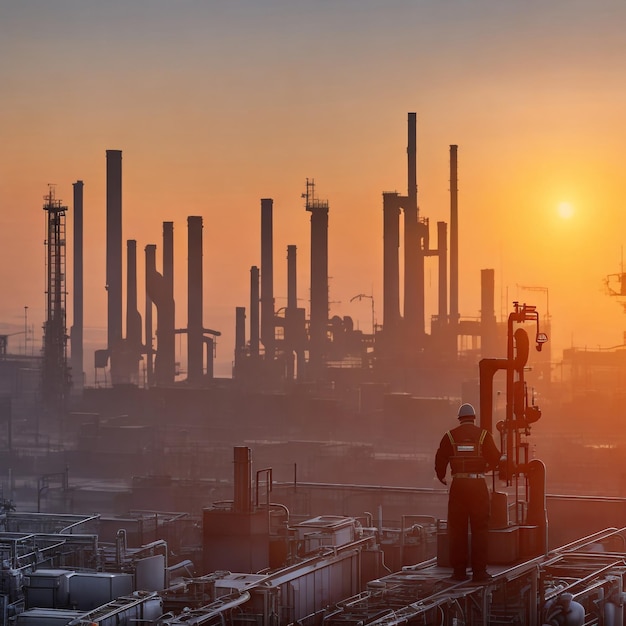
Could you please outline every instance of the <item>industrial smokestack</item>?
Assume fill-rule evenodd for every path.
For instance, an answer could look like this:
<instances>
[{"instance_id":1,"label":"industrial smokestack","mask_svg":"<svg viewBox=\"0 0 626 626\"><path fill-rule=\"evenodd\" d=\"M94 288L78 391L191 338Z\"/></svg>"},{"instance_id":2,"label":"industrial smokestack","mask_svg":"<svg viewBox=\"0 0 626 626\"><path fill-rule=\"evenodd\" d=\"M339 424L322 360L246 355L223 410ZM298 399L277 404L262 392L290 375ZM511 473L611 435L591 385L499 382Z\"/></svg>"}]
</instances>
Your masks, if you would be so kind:
<instances>
[{"instance_id":1,"label":"industrial smokestack","mask_svg":"<svg viewBox=\"0 0 626 626\"><path fill-rule=\"evenodd\" d=\"M450 321L455 325L459 319L459 310L458 293L459 289L458 280L459 263L458 252L458 182L457 145L450 145L450 200L451 204L450 217Z\"/></svg>"},{"instance_id":2,"label":"industrial smokestack","mask_svg":"<svg viewBox=\"0 0 626 626\"><path fill-rule=\"evenodd\" d=\"M236 307L235 339L235 350L234 377L237 377L240 373L239 369L242 363L245 352L246 335L245 332L245 320L246 318L245 307Z\"/></svg>"},{"instance_id":3,"label":"industrial smokestack","mask_svg":"<svg viewBox=\"0 0 626 626\"><path fill-rule=\"evenodd\" d=\"M203 337L203 342L205 346L206 356L206 367L207 371L206 373L208 379L213 379L214 375L214 363L215 341L212 337Z\"/></svg>"},{"instance_id":4,"label":"industrial smokestack","mask_svg":"<svg viewBox=\"0 0 626 626\"><path fill-rule=\"evenodd\" d=\"M122 339L122 150L106 150L106 232L107 236L106 249L106 285L108 302L107 311L107 346L111 355L111 375L114 379L115 359L114 354Z\"/></svg>"},{"instance_id":5,"label":"industrial smokestack","mask_svg":"<svg viewBox=\"0 0 626 626\"><path fill-rule=\"evenodd\" d=\"M295 245L287 245L287 307L285 311L285 348L286 370L287 380L292 380L296 372L295 368L294 355L298 348L298 328L297 323L298 319L297 298L297 250Z\"/></svg>"},{"instance_id":6,"label":"industrial smokestack","mask_svg":"<svg viewBox=\"0 0 626 626\"><path fill-rule=\"evenodd\" d=\"M438 287L438 317L441 322L445 324L447 317L447 228L447 224L442 221L437 222L438 240L438 266L439 270Z\"/></svg>"},{"instance_id":7,"label":"industrial smokestack","mask_svg":"<svg viewBox=\"0 0 626 626\"><path fill-rule=\"evenodd\" d=\"M273 199L261 199L261 340L264 346L266 360L273 360L275 351L275 331L274 308L273 279Z\"/></svg>"},{"instance_id":8,"label":"industrial smokestack","mask_svg":"<svg viewBox=\"0 0 626 626\"><path fill-rule=\"evenodd\" d=\"M259 357L259 345L260 341L259 332L259 268L256 266L252 266L250 272L250 353L251 357Z\"/></svg>"},{"instance_id":9,"label":"industrial smokestack","mask_svg":"<svg viewBox=\"0 0 626 626\"><path fill-rule=\"evenodd\" d=\"M408 144L407 151L408 173L408 187L407 196L404 202L404 298L405 345L420 348L425 330L424 294L424 257L422 246L418 212L417 195L416 121L416 113L408 113Z\"/></svg>"},{"instance_id":10,"label":"industrial smokestack","mask_svg":"<svg viewBox=\"0 0 626 626\"><path fill-rule=\"evenodd\" d=\"M295 245L287 245L287 285L288 289L287 300L287 308L294 311L297 307L297 249Z\"/></svg>"},{"instance_id":11,"label":"industrial smokestack","mask_svg":"<svg viewBox=\"0 0 626 626\"><path fill-rule=\"evenodd\" d=\"M174 247L173 222L167 221L163 223L163 277L168 291L173 297L174 287Z\"/></svg>"},{"instance_id":12,"label":"industrial smokestack","mask_svg":"<svg viewBox=\"0 0 626 626\"><path fill-rule=\"evenodd\" d=\"M73 285L74 289L73 306L73 324L70 330L72 390L81 395L84 385L83 348L84 318L83 313L83 190L83 181L79 180L73 183L73 249L74 253L73 262Z\"/></svg>"},{"instance_id":13,"label":"industrial smokestack","mask_svg":"<svg viewBox=\"0 0 626 626\"><path fill-rule=\"evenodd\" d=\"M315 199L314 194L314 182L307 179L306 208L311 214L311 287L310 326L309 360L314 375L320 375L326 353L329 299L328 290L328 202Z\"/></svg>"},{"instance_id":14,"label":"industrial smokestack","mask_svg":"<svg viewBox=\"0 0 626 626\"><path fill-rule=\"evenodd\" d=\"M399 227L400 213L400 199L397 192L384 192L383 197L383 289L383 327L386 338L392 342L400 322L399 250L400 242L400 231Z\"/></svg>"},{"instance_id":15,"label":"industrial smokestack","mask_svg":"<svg viewBox=\"0 0 626 626\"><path fill-rule=\"evenodd\" d=\"M484 357L490 357L497 352L497 324L495 310L495 271L492 269L483 269L481 272L481 355Z\"/></svg>"},{"instance_id":16,"label":"industrial smokestack","mask_svg":"<svg viewBox=\"0 0 626 626\"><path fill-rule=\"evenodd\" d=\"M413 112L408 114L408 132L407 155L407 166L408 170L407 175L408 186L407 193L408 203L411 208L417 210L417 160L416 113Z\"/></svg>"},{"instance_id":17,"label":"industrial smokestack","mask_svg":"<svg viewBox=\"0 0 626 626\"><path fill-rule=\"evenodd\" d=\"M126 342L127 352L126 359L130 377L134 382L138 382L138 364L141 359L142 345L142 321L141 316L138 310L137 295L137 265L136 244L136 240L127 240L127 302L126 325Z\"/></svg>"},{"instance_id":18,"label":"industrial smokestack","mask_svg":"<svg viewBox=\"0 0 626 626\"><path fill-rule=\"evenodd\" d=\"M157 339L158 339L156 364L157 368L157 379L166 384L172 384L175 379L175 313L174 290L174 245L173 222L163 222L163 275L165 291L162 305L157 308L158 314Z\"/></svg>"},{"instance_id":19,"label":"industrial smokestack","mask_svg":"<svg viewBox=\"0 0 626 626\"><path fill-rule=\"evenodd\" d=\"M249 447L237 446L234 449L234 502L233 511L240 513L251 513L252 509L251 497L252 493L251 489L252 485L251 476L251 451Z\"/></svg>"},{"instance_id":20,"label":"industrial smokestack","mask_svg":"<svg viewBox=\"0 0 626 626\"><path fill-rule=\"evenodd\" d=\"M154 386L154 376L153 363L154 359L153 332L153 301L150 295L151 287L156 271L156 245L150 244L145 247L145 321L144 325L145 329L146 355L146 369L147 383L148 387Z\"/></svg>"},{"instance_id":21,"label":"industrial smokestack","mask_svg":"<svg viewBox=\"0 0 626 626\"><path fill-rule=\"evenodd\" d=\"M188 216L188 317L187 332L188 354L188 383L197 384L202 382L203 372L203 269L202 265L203 255L203 221L201 216Z\"/></svg>"},{"instance_id":22,"label":"industrial smokestack","mask_svg":"<svg viewBox=\"0 0 626 626\"><path fill-rule=\"evenodd\" d=\"M157 309L157 347L154 368L154 375L157 385L168 385L173 383L175 379L175 305L173 295L173 222L163 222L163 274L157 273L153 247L146 247L146 279L147 293Z\"/></svg>"}]
</instances>

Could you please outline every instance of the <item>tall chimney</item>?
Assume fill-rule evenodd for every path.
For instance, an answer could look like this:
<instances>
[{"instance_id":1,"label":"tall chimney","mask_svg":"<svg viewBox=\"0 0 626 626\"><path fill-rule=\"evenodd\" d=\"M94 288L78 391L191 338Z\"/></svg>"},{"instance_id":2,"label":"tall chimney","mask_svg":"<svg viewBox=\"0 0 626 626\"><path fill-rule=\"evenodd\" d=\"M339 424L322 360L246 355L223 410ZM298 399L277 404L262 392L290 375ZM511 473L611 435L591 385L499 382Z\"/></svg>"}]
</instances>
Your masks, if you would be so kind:
<instances>
[{"instance_id":1,"label":"tall chimney","mask_svg":"<svg viewBox=\"0 0 626 626\"><path fill-rule=\"evenodd\" d=\"M127 291L126 314L126 336L127 356L126 363L129 369L128 371L131 381L135 382L139 382L139 372L138 367L141 359L142 345L142 321L141 316L138 310L137 295L137 265L136 240L127 240Z\"/></svg>"},{"instance_id":2,"label":"tall chimney","mask_svg":"<svg viewBox=\"0 0 626 626\"><path fill-rule=\"evenodd\" d=\"M405 345L419 347L423 338L425 327L424 296L424 256L421 247L421 235L419 222L417 198L416 113L408 113L408 144L407 151L408 173L408 190L404 205L404 303Z\"/></svg>"},{"instance_id":3,"label":"tall chimney","mask_svg":"<svg viewBox=\"0 0 626 626\"><path fill-rule=\"evenodd\" d=\"M234 512L243 513L252 513L252 507L251 498L252 494L251 488L252 486L251 475L251 452L250 448L242 446L236 446L234 449L234 504L233 508Z\"/></svg>"},{"instance_id":4,"label":"tall chimney","mask_svg":"<svg viewBox=\"0 0 626 626\"><path fill-rule=\"evenodd\" d=\"M240 374L240 368L245 352L246 339L245 326L245 322L246 316L245 307L236 307L235 330L235 349L234 376L236 379Z\"/></svg>"},{"instance_id":5,"label":"tall chimney","mask_svg":"<svg viewBox=\"0 0 626 626\"><path fill-rule=\"evenodd\" d=\"M188 366L188 382L194 384L201 383L204 372L203 367L203 269L202 265L203 257L203 220L201 216L188 216L188 315L187 332Z\"/></svg>"},{"instance_id":6,"label":"tall chimney","mask_svg":"<svg viewBox=\"0 0 626 626\"><path fill-rule=\"evenodd\" d=\"M481 272L481 354L482 358L491 357L497 352L497 324L495 312L495 273L493 269L483 269Z\"/></svg>"},{"instance_id":7,"label":"tall chimney","mask_svg":"<svg viewBox=\"0 0 626 626\"><path fill-rule=\"evenodd\" d=\"M273 199L261 199L261 340L264 346L266 360L273 360L275 351L275 329L273 283Z\"/></svg>"},{"instance_id":8,"label":"tall chimney","mask_svg":"<svg viewBox=\"0 0 626 626\"><path fill-rule=\"evenodd\" d=\"M208 379L214 379L214 360L215 342L214 338L209 336L210 337L203 337L203 342L205 346L206 358L206 375Z\"/></svg>"},{"instance_id":9,"label":"tall chimney","mask_svg":"<svg viewBox=\"0 0 626 626\"><path fill-rule=\"evenodd\" d=\"M438 242L438 266L439 270L438 287L438 320L444 325L447 321L447 257L447 224L442 221L437 222Z\"/></svg>"},{"instance_id":10,"label":"tall chimney","mask_svg":"<svg viewBox=\"0 0 626 626\"><path fill-rule=\"evenodd\" d=\"M145 331L146 361L146 368L147 384L151 388L154 384L154 366L153 323L153 301L150 295L156 272L156 245L152 244L148 244L145 248L145 319L144 327Z\"/></svg>"},{"instance_id":11,"label":"tall chimney","mask_svg":"<svg viewBox=\"0 0 626 626\"><path fill-rule=\"evenodd\" d=\"M175 305L173 295L173 222L163 222L163 274L158 273L154 256L154 248L150 246L146 247L146 284L147 294L157 309L157 347L154 368L154 377L157 385L169 385L174 383L175 379Z\"/></svg>"},{"instance_id":12,"label":"tall chimney","mask_svg":"<svg viewBox=\"0 0 626 626\"><path fill-rule=\"evenodd\" d=\"M106 150L106 232L107 236L106 253L106 285L108 302L107 309L107 346L111 354L112 380L114 376L115 359L114 354L122 339L122 150Z\"/></svg>"},{"instance_id":13,"label":"tall chimney","mask_svg":"<svg viewBox=\"0 0 626 626\"><path fill-rule=\"evenodd\" d=\"M163 305L158 311L158 324L157 328L158 344L157 362L160 361L160 380L166 384L172 384L175 379L175 313L174 290L174 247L173 222L167 221L163 223L163 266L164 294Z\"/></svg>"},{"instance_id":14,"label":"tall chimney","mask_svg":"<svg viewBox=\"0 0 626 626\"><path fill-rule=\"evenodd\" d=\"M250 357L259 357L259 344L260 340L259 333L259 268L256 266L252 266L250 272Z\"/></svg>"},{"instance_id":15,"label":"tall chimney","mask_svg":"<svg viewBox=\"0 0 626 626\"><path fill-rule=\"evenodd\" d=\"M408 114L408 131L407 154L407 177L408 187L407 192L408 204L411 210L417 214L417 144L416 115L415 111Z\"/></svg>"},{"instance_id":16,"label":"tall chimney","mask_svg":"<svg viewBox=\"0 0 626 626\"><path fill-rule=\"evenodd\" d=\"M295 245L287 245L287 285L288 289L287 300L287 308L294 311L297 307L297 249Z\"/></svg>"},{"instance_id":17,"label":"tall chimney","mask_svg":"<svg viewBox=\"0 0 626 626\"><path fill-rule=\"evenodd\" d=\"M399 252L400 238L399 222L400 216L400 199L397 192L384 192L383 197L383 309L383 327L386 339L393 344L395 335L400 321Z\"/></svg>"},{"instance_id":18,"label":"tall chimney","mask_svg":"<svg viewBox=\"0 0 626 626\"><path fill-rule=\"evenodd\" d=\"M165 221L163 224L163 277L168 291L173 297L174 287L174 247L173 222Z\"/></svg>"},{"instance_id":19,"label":"tall chimney","mask_svg":"<svg viewBox=\"0 0 626 626\"><path fill-rule=\"evenodd\" d=\"M84 386L83 351L83 335L84 327L83 302L83 181L79 180L73 183L73 249L74 253L73 262L73 285L74 289L73 306L73 324L70 330L72 387L74 393L81 394Z\"/></svg>"},{"instance_id":20,"label":"tall chimney","mask_svg":"<svg viewBox=\"0 0 626 626\"><path fill-rule=\"evenodd\" d=\"M285 311L285 346L286 372L287 380L292 380L295 375L294 353L297 349L298 328L297 323L298 318L297 299L297 249L295 245L287 245L287 307Z\"/></svg>"},{"instance_id":21,"label":"tall chimney","mask_svg":"<svg viewBox=\"0 0 626 626\"><path fill-rule=\"evenodd\" d=\"M459 262L458 253L458 181L457 172L458 168L457 161L457 145L450 145L450 200L451 204L450 217L450 321L455 325L459 319L459 309L458 294L459 290L458 279Z\"/></svg>"},{"instance_id":22,"label":"tall chimney","mask_svg":"<svg viewBox=\"0 0 626 626\"><path fill-rule=\"evenodd\" d=\"M326 353L329 299L328 290L328 202L315 199L314 194L314 182L307 179L306 208L311 214L311 281L310 330L309 359L313 375L320 375Z\"/></svg>"}]
</instances>

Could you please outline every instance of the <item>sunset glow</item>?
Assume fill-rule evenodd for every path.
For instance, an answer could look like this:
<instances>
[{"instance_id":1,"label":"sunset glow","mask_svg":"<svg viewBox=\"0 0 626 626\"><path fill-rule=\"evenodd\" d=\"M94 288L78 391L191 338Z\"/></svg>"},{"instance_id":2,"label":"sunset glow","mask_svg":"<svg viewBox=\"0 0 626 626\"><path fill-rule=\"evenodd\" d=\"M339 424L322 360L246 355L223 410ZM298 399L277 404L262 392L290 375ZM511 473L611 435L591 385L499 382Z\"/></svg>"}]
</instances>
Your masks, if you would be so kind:
<instances>
[{"instance_id":1,"label":"sunset glow","mask_svg":"<svg viewBox=\"0 0 626 626\"><path fill-rule=\"evenodd\" d=\"M568 202L561 202L558 206L558 213L562 218L567 219L571 218L574 214L574 209L572 205Z\"/></svg>"},{"instance_id":2,"label":"sunset glow","mask_svg":"<svg viewBox=\"0 0 626 626\"><path fill-rule=\"evenodd\" d=\"M38 337L44 316L44 217L41 207L48 183L56 183L56 194L68 207L68 242L72 231L72 182L85 182L85 323L90 349L102 347L106 316L105 263L105 150L123 151L123 238L136 240L140 252L150 243L161 244L162 221L174 221L177 327L183 326L186 314L186 217L204 216L205 326L219 330L216 373L229 375L233 357L235 308L249 304L249 270L260 261L260 198L274 198L274 258L276 309L286 304L286 245L297 245L299 305L309 308L309 218L301 198L307 176L316 180L318 197L329 200L330 315L354 316L356 327L371 328L373 315L382 324L382 191L406 192L406 116L417 111L418 193L420 216L430 221L431 247L435 246L437 221L450 222L449 145L459 145L460 315L480 315L480 269L495 268L498 315L507 313L515 285L545 285L550 291L553 351L572 345L616 345L626 324L621 308L601 291L604 277L618 270L626 231L623 114L626 92L621 80L626 61L622 24L626 21L626 5L605 0L595 3L455 3L360 2L324 3L278 0L197 3L144 0L76 3L62 0L53 3L30 2L6 3L0 11L0 78L2 82L0 165L1 332L19 332L25 305ZM427 324L436 311L436 268L427 266ZM525 298L543 306L541 294L523 293ZM372 294L366 304L353 298L359 293Z\"/></svg>"}]
</instances>

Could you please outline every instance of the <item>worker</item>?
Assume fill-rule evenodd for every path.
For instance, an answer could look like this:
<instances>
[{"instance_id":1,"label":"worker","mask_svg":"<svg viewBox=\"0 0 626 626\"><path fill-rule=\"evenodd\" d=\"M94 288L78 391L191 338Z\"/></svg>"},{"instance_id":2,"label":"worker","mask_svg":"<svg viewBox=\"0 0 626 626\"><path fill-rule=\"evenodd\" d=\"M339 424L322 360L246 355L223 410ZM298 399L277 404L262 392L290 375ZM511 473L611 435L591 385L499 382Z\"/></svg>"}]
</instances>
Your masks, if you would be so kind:
<instances>
[{"instance_id":1,"label":"worker","mask_svg":"<svg viewBox=\"0 0 626 626\"><path fill-rule=\"evenodd\" d=\"M476 415L474 408L471 404L466 403L461 405L458 411L459 426L445 433L441 441L435 457L435 469L438 480L447 486L446 471L449 463L452 476L452 483L449 490L447 526L448 530L450 564L453 569L452 579L456 581L468 580L467 572L468 562L468 520L471 531L471 559L472 577L474 582L484 582L492 579L487 570L488 526L490 504L488 488L485 479L485 472L496 468L500 459L500 453L490 432L474 424Z\"/></svg>"}]
</instances>

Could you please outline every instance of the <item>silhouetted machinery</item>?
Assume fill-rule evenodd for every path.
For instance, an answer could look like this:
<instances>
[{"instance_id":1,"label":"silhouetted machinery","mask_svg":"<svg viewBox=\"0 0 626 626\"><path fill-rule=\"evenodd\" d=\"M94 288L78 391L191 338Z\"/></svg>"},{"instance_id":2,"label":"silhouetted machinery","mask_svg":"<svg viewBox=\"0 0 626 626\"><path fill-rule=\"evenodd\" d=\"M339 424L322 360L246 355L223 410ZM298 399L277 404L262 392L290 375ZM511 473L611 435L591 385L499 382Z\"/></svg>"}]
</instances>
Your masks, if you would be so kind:
<instances>
[{"instance_id":1,"label":"silhouetted machinery","mask_svg":"<svg viewBox=\"0 0 626 626\"><path fill-rule=\"evenodd\" d=\"M502 455L497 477L505 482L506 491L496 491L496 474L493 478L492 509L490 527L489 561L493 564L514 562L521 558L531 558L547 551L547 524L545 478L545 466L542 461L530 458L528 441L531 425L541 417L541 412L534 399L530 402L524 374L529 355L530 339L523 325L528 322L536 322L535 338L536 348L539 352L549 337L539 329L539 316L535 306L514 302L507 324L507 358L484 358L479 363L480 385L480 426L493 432L493 405L494 395L493 380L496 373L502 370L506 376L506 406L505 419L495 424L500 437L500 448ZM438 559L441 565L447 560L446 543L444 538Z\"/></svg>"}]
</instances>

